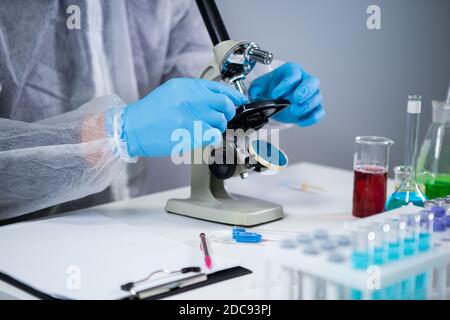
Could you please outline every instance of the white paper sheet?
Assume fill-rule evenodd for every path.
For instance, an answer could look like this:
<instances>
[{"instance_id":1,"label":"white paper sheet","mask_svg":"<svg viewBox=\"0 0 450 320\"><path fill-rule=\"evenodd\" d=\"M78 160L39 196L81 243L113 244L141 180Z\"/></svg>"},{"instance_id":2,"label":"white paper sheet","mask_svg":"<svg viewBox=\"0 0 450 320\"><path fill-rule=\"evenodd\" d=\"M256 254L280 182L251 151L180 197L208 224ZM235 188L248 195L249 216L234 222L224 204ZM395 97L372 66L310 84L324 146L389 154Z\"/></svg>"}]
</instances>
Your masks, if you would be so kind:
<instances>
[{"instance_id":1,"label":"white paper sheet","mask_svg":"<svg viewBox=\"0 0 450 320\"><path fill-rule=\"evenodd\" d=\"M160 269L176 270L188 266L203 266L201 253L187 245L176 241L145 233L94 212L82 212L84 213L32 222L21 223L0 228L0 271L40 291L55 297L73 299L120 299L129 295L119 288L122 284L143 278L153 271ZM236 265L216 256L213 272Z\"/></svg>"}]
</instances>

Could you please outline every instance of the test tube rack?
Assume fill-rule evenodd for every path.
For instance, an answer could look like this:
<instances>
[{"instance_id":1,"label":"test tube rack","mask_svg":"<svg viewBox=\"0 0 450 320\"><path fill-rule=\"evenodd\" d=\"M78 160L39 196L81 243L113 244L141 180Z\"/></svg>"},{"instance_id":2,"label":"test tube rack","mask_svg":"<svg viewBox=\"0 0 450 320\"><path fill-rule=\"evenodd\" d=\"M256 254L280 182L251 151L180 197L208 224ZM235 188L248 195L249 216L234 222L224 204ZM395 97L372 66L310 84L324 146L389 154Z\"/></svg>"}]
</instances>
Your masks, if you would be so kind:
<instances>
[{"instance_id":1,"label":"test tube rack","mask_svg":"<svg viewBox=\"0 0 450 320\"><path fill-rule=\"evenodd\" d=\"M334 262L331 256L337 252L319 248L314 253L304 251L309 249L293 238L282 244L273 245L269 248L266 267L266 274L278 274L280 278L282 298L287 299L299 299L310 300L314 299L343 300L352 299L352 292L360 292L360 299L368 300L379 299L389 299L386 292L387 288L399 290L399 283L411 280L410 287L415 288L414 281L418 275L424 274L428 275L427 285L422 299L446 299L449 290L447 276L450 270L450 231L433 238L433 245L429 251L417 254L394 262L381 265L372 265L365 269L352 269L351 256L352 252L351 245L337 246L338 255L343 260ZM392 218L412 208L405 209L405 207L362 220L355 221L344 227L331 230L321 230L332 240L342 236L350 228L370 222L381 222L388 217ZM412 292L408 299L415 299L416 295ZM414 208L415 214L422 208ZM400 294L394 293L394 297L398 298ZM322 241L318 239L314 241Z\"/></svg>"}]
</instances>

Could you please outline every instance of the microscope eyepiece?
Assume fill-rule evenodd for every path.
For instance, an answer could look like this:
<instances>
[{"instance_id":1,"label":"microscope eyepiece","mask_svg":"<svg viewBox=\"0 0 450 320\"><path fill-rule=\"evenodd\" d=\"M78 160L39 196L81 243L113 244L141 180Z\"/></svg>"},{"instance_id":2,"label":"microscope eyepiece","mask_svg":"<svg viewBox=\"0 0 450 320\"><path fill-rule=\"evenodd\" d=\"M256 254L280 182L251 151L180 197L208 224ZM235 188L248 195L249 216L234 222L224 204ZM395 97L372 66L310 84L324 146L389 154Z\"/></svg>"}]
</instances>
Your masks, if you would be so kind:
<instances>
[{"instance_id":1,"label":"microscope eyepiece","mask_svg":"<svg viewBox=\"0 0 450 320\"><path fill-rule=\"evenodd\" d=\"M250 59L259 63L267 65L271 64L271 63L273 59L273 55L271 52L259 49L260 48L251 48L253 49L249 50L248 55L249 59Z\"/></svg>"}]
</instances>

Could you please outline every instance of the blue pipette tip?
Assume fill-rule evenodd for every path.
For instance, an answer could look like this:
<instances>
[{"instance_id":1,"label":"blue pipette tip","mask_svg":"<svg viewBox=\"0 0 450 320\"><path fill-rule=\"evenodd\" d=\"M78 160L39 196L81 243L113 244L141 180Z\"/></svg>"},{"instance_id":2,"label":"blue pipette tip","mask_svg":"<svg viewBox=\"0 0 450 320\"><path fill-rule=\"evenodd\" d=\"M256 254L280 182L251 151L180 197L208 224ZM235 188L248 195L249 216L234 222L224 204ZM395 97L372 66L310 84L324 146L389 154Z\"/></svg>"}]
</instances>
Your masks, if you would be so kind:
<instances>
[{"instance_id":1,"label":"blue pipette tip","mask_svg":"<svg viewBox=\"0 0 450 320\"><path fill-rule=\"evenodd\" d=\"M262 241L262 235L258 233L254 232L247 232L245 228L241 227L236 227L235 225L232 230L232 237L236 242L245 243L258 243Z\"/></svg>"},{"instance_id":2,"label":"blue pipette tip","mask_svg":"<svg viewBox=\"0 0 450 320\"><path fill-rule=\"evenodd\" d=\"M254 232L239 232L241 233L237 233L234 238L236 242L247 243L258 243L262 241L262 235Z\"/></svg>"}]
</instances>

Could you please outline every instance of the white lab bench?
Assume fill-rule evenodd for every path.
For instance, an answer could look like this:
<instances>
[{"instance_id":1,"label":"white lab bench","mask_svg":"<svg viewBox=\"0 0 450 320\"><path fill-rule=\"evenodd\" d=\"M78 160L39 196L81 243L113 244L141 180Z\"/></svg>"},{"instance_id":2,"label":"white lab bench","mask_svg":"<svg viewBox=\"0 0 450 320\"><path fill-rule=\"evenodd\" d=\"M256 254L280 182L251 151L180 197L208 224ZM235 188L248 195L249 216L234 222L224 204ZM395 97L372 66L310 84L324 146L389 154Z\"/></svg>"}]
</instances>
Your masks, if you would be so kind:
<instances>
[{"instance_id":1,"label":"white lab bench","mask_svg":"<svg viewBox=\"0 0 450 320\"><path fill-rule=\"evenodd\" d=\"M283 219L258 227L270 230L283 231L292 231L337 225L354 219L351 214L353 181L353 172L309 163L294 164L274 175L252 174L248 179L233 178L226 182L229 191L259 198L282 204L286 214ZM167 200L173 197L189 197L189 186L128 200L90 208L118 221L145 231L178 240L198 248L200 232L209 232L229 228L223 225L166 213L164 207ZM265 247L245 244L240 245L222 244L212 242L212 252L237 260L242 266L252 270L252 274L236 278L183 293L171 297L171 299L257 299L278 298L278 281L266 282L264 273ZM30 298L30 296L0 281L0 297ZM304 183L319 188L302 191L300 186ZM390 180L388 189L392 191L392 184Z\"/></svg>"}]
</instances>

